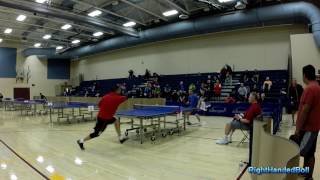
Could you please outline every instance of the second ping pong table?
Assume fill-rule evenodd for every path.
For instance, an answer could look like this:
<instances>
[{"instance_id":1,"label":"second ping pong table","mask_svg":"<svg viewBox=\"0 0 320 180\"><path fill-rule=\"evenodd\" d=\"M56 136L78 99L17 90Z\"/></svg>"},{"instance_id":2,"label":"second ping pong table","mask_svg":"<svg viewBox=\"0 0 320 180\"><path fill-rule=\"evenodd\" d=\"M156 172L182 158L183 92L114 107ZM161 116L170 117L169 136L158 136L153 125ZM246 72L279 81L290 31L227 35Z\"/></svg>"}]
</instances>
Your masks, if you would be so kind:
<instances>
[{"instance_id":1,"label":"second ping pong table","mask_svg":"<svg viewBox=\"0 0 320 180\"><path fill-rule=\"evenodd\" d=\"M151 141L155 141L158 134L164 137L168 134L172 135L177 131L180 135L181 129L186 130L186 113L192 112L195 108L189 108L178 106L170 106L148 105L144 105L136 104L133 109L124 111L119 111L116 115L119 119L125 117L131 120L129 123L132 128L126 129L125 134L127 137L129 131L136 131L137 135L139 135L141 145L143 142L144 134L146 133L148 128L153 130L152 132ZM167 121L166 117L174 115L176 116L175 121ZM167 128L166 125L168 124L172 124L176 127L172 128ZM139 121L138 123L135 123L135 119Z\"/></svg>"}]
</instances>

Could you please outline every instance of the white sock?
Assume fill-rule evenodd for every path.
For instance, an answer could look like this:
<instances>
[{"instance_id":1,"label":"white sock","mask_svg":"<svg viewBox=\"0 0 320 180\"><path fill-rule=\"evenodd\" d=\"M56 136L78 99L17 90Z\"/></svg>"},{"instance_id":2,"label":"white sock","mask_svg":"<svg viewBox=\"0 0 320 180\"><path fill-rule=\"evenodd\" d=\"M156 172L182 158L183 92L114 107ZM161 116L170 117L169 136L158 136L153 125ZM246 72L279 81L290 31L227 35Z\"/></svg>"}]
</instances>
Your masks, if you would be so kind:
<instances>
[{"instance_id":1,"label":"white sock","mask_svg":"<svg viewBox=\"0 0 320 180\"><path fill-rule=\"evenodd\" d=\"M228 140L228 135L226 135L225 138L225 140Z\"/></svg>"},{"instance_id":2,"label":"white sock","mask_svg":"<svg viewBox=\"0 0 320 180\"><path fill-rule=\"evenodd\" d=\"M123 135L118 135L119 139L120 140L124 139Z\"/></svg>"},{"instance_id":3,"label":"white sock","mask_svg":"<svg viewBox=\"0 0 320 180\"><path fill-rule=\"evenodd\" d=\"M79 141L80 143L84 143L84 139L80 139Z\"/></svg>"}]
</instances>

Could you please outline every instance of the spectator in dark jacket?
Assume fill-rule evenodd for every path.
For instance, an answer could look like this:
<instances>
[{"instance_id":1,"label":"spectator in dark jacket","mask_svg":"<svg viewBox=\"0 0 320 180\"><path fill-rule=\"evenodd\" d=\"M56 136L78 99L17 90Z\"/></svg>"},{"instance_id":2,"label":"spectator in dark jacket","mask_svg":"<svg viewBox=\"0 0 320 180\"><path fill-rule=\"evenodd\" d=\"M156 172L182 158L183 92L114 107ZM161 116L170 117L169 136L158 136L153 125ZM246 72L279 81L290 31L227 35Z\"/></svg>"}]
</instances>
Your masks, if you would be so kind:
<instances>
[{"instance_id":1,"label":"spectator in dark jacket","mask_svg":"<svg viewBox=\"0 0 320 180\"><path fill-rule=\"evenodd\" d=\"M293 80L289 88L289 97L291 106L292 116L292 123L294 126L295 122L295 115L299 107L301 97L303 93L303 87L299 84L298 84L296 80Z\"/></svg>"}]
</instances>

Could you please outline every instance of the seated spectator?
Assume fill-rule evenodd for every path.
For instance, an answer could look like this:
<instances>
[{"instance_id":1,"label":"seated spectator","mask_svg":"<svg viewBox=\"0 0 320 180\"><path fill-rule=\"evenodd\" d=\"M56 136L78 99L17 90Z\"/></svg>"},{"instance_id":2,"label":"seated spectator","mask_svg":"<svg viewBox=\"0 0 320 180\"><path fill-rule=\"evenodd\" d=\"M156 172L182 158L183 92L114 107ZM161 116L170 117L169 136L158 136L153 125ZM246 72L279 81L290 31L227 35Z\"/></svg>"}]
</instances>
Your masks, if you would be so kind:
<instances>
[{"instance_id":1,"label":"seated spectator","mask_svg":"<svg viewBox=\"0 0 320 180\"><path fill-rule=\"evenodd\" d=\"M205 85L206 89L206 92L208 100L209 99L211 99L214 95L213 91L214 85L212 81L213 80L208 79L206 83L206 87Z\"/></svg>"},{"instance_id":2,"label":"seated spectator","mask_svg":"<svg viewBox=\"0 0 320 180\"><path fill-rule=\"evenodd\" d=\"M260 93L260 89L258 88L257 84L254 84L251 90L251 92Z\"/></svg>"},{"instance_id":3,"label":"seated spectator","mask_svg":"<svg viewBox=\"0 0 320 180\"><path fill-rule=\"evenodd\" d=\"M233 132L237 129L248 130L252 127L253 120L258 117L261 113L262 111L260 106L258 102L258 97L256 93L251 93L249 97L249 103L251 104L249 108L247 110L244 115L240 114L236 114L233 119L230 123L226 124L225 129L225 137L221 139L216 142L217 144L226 145L232 142L232 136Z\"/></svg>"},{"instance_id":4,"label":"seated spectator","mask_svg":"<svg viewBox=\"0 0 320 180\"><path fill-rule=\"evenodd\" d=\"M199 98L196 94L194 94L192 90L189 90L189 94L188 101L186 103L187 107L190 108L195 109L191 112L188 112L184 115L186 115L187 123L189 125L191 125L190 119L189 118L192 113L195 113L195 115L199 123L200 123L200 117L198 113L197 109Z\"/></svg>"},{"instance_id":5,"label":"seated spectator","mask_svg":"<svg viewBox=\"0 0 320 180\"><path fill-rule=\"evenodd\" d=\"M254 72L252 79L254 83L258 83L259 81L259 77L260 77L259 73L257 69L255 69Z\"/></svg>"},{"instance_id":6,"label":"seated spectator","mask_svg":"<svg viewBox=\"0 0 320 180\"><path fill-rule=\"evenodd\" d=\"M225 99L224 103L225 102L227 104L232 104L236 103L236 99L231 95L233 94L229 94Z\"/></svg>"},{"instance_id":7,"label":"seated spectator","mask_svg":"<svg viewBox=\"0 0 320 180\"><path fill-rule=\"evenodd\" d=\"M178 102L179 98L179 94L175 89L172 93L172 101L174 102Z\"/></svg>"},{"instance_id":8,"label":"seated spectator","mask_svg":"<svg viewBox=\"0 0 320 180\"><path fill-rule=\"evenodd\" d=\"M242 101L246 101L248 93L248 91L246 87L245 87L243 83L241 83L239 88L238 89L239 100Z\"/></svg>"},{"instance_id":9,"label":"seated spectator","mask_svg":"<svg viewBox=\"0 0 320 180\"><path fill-rule=\"evenodd\" d=\"M263 84L263 88L262 86L263 92L267 95L269 93L272 86L272 82L269 77L266 77L266 79Z\"/></svg>"},{"instance_id":10,"label":"seated spectator","mask_svg":"<svg viewBox=\"0 0 320 180\"><path fill-rule=\"evenodd\" d=\"M225 83L231 86L232 84L232 74L228 72L227 71L226 76Z\"/></svg>"},{"instance_id":11,"label":"seated spectator","mask_svg":"<svg viewBox=\"0 0 320 180\"><path fill-rule=\"evenodd\" d=\"M185 105L187 101L187 97L188 98L186 93L184 92L178 92L179 98L179 103L183 105Z\"/></svg>"},{"instance_id":12,"label":"seated spectator","mask_svg":"<svg viewBox=\"0 0 320 180\"><path fill-rule=\"evenodd\" d=\"M89 93L87 89L86 88L84 95L84 97L88 97Z\"/></svg>"},{"instance_id":13,"label":"seated spectator","mask_svg":"<svg viewBox=\"0 0 320 180\"><path fill-rule=\"evenodd\" d=\"M225 65L221 70L220 73L220 79L223 83L224 82L226 77L227 71L227 69Z\"/></svg>"},{"instance_id":14,"label":"seated spectator","mask_svg":"<svg viewBox=\"0 0 320 180\"><path fill-rule=\"evenodd\" d=\"M227 64L225 65L226 71L227 74L228 72L231 76L233 72L231 66Z\"/></svg>"},{"instance_id":15,"label":"seated spectator","mask_svg":"<svg viewBox=\"0 0 320 180\"><path fill-rule=\"evenodd\" d=\"M179 86L179 91L184 92L185 92L184 82L182 81L180 81Z\"/></svg>"},{"instance_id":16,"label":"seated spectator","mask_svg":"<svg viewBox=\"0 0 320 180\"><path fill-rule=\"evenodd\" d=\"M40 94L40 99L43 100L47 101L46 95L45 97L41 92ZM2 100L1 96L0 97ZM0 94L1 94L1 93L0 92Z\"/></svg>"},{"instance_id":17,"label":"seated spectator","mask_svg":"<svg viewBox=\"0 0 320 180\"><path fill-rule=\"evenodd\" d=\"M124 84L120 84L121 94L122 95L127 95L127 90L126 83L122 83Z\"/></svg>"},{"instance_id":18,"label":"seated spectator","mask_svg":"<svg viewBox=\"0 0 320 180\"><path fill-rule=\"evenodd\" d=\"M151 75L151 73L147 68L144 75L145 80L146 79L150 79Z\"/></svg>"},{"instance_id":19,"label":"seated spectator","mask_svg":"<svg viewBox=\"0 0 320 180\"><path fill-rule=\"evenodd\" d=\"M150 82L149 84L148 82L147 87L145 87L144 92L144 97L151 98L152 96L152 86Z\"/></svg>"},{"instance_id":20,"label":"seated spectator","mask_svg":"<svg viewBox=\"0 0 320 180\"><path fill-rule=\"evenodd\" d=\"M134 71L132 70L130 70L128 71L129 75L128 79L130 80L135 79Z\"/></svg>"},{"instance_id":21,"label":"seated spectator","mask_svg":"<svg viewBox=\"0 0 320 180\"><path fill-rule=\"evenodd\" d=\"M214 95L216 99L216 100L220 100L221 93L222 87L222 86L219 80L218 79L214 86Z\"/></svg>"},{"instance_id":22,"label":"seated spectator","mask_svg":"<svg viewBox=\"0 0 320 180\"><path fill-rule=\"evenodd\" d=\"M171 87L168 85L170 84L166 84L164 88L164 93L163 94L164 98L169 99L170 97L171 91Z\"/></svg>"},{"instance_id":23,"label":"seated spectator","mask_svg":"<svg viewBox=\"0 0 320 180\"><path fill-rule=\"evenodd\" d=\"M161 94L161 89L159 84L155 84L154 87L154 93L153 93L155 98L160 98Z\"/></svg>"},{"instance_id":24,"label":"seated spectator","mask_svg":"<svg viewBox=\"0 0 320 180\"><path fill-rule=\"evenodd\" d=\"M196 91L196 87L194 83L191 83L189 86L188 90L194 92Z\"/></svg>"}]
</instances>

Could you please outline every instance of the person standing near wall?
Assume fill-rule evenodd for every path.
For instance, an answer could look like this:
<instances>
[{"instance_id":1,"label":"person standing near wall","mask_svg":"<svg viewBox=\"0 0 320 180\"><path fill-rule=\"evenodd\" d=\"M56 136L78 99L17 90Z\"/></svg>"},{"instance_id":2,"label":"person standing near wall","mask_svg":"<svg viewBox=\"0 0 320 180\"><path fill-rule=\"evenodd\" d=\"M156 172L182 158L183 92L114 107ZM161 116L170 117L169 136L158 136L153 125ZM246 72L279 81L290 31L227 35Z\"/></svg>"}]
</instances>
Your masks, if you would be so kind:
<instances>
[{"instance_id":1,"label":"person standing near wall","mask_svg":"<svg viewBox=\"0 0 320 180\"><path fill-rule=\"evenodd\" d=\"M320 86L316 80L315 69L312 65L308 65L303 68L303 80L306 85L306 87L303 93L300 101L298 117L297 121L295 134L295 138L300 146L300 155L304 157L304 167L309 167L310 169L309 173L305 175L305 179L310 180L314 179L312 177L315 164L315 156L317 141L318 134L320 129L320 123L319 119L320 115Z\"/></svg>"},{"instance_id":2,"label":"person standing near wall","mask_svg":"<svg viewBox=\"0 0 320 180\"><path fill-rule=\"evenodd\" d=\"M292 117L292 125L295 125L295 115L299 107L300 101L303 92L303 88L299 83L298 85L297 80L294 79L291 84L289 88L289 93L288 93L290 101Z\"/></svg>"}]
</instances>

